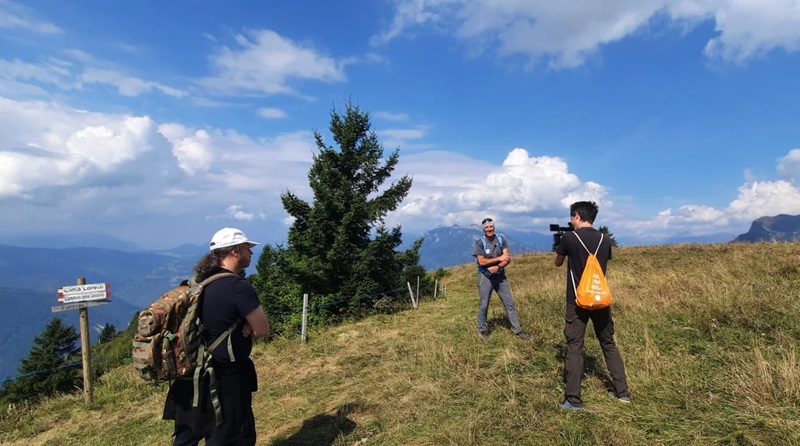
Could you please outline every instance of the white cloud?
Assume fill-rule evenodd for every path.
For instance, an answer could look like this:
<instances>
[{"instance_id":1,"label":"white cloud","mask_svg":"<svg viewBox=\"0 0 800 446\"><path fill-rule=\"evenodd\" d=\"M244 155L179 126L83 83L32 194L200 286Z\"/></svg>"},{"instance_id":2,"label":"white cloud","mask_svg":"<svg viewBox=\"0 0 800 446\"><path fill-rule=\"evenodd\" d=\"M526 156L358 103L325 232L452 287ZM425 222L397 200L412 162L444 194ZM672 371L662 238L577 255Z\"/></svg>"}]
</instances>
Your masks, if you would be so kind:
<instances>
[{"instance_id":1,"label":"white cloud","mask_svg":"<svg viewBox=\"0 0 800 446\"><path fill-rule=\"evenodd\" d=\"M226 209L226 213L235 220L250 221L256 219L265 220L265 213L260 213L244 212L241 205L231 205Z\"/></svg>"},{"instance_id":2,"label":"white cloud","mask_svg":"<svg viewBox=\"0 0 800 446\"><path fill-rule=\"evenodd\" d=\"M329 83L345 81L344 62L323 54L309 45L301 45L270 30L261 29L236 36L236 46L232 48L225 46L221 47L218 52L210 57L211 68L216 75L202 80L201 83L221 94L297 94L289 84L293 80L314 80Z\"/></svg>"},{"instance_id":3,"label":"white cloud","mask_svg":"<svg viewBox=\"0 0 800 446\"><path fill-rule=\"evenodd\" d=\"M800 49L800 5L797 0L765 0L759 1L737 0L722 1L719 6L709 1L709 11L713 13L719 35L708 42L705 51L708 56L740 62L767 52L775 48L780 48L792 52Z\"/></svg>"},{"instance_id":4,"label":"white cloud","mask_svg":"<svg viewBox=\"0 0 800 446\"><path fill-rule=\"evenodd\" d=\"M271 108L264 107L256 109L256 113L257 115L263 118L270 119L281 119L286 117L287 115L285 111L281 109L275 108Z\"/></svg>"},{"instance_id":5,"label":"white cloud","mask_svg":"<svg viewBox=\"0 0 800 446\"><path fill-rule=\"evenodd\" d=\"M28 81L34 81L47 84L66 86L65 80L69 78L70 74L69 70L57 63L33 64L14 59L13 61L4 60L0 60L0 77L11 80Z\"/></svg>"},{"instance_id":6,"label":"white cloud","mask_svg":"<svg viewBox=\"0 0 800 446\"><path fill-rule=\"evenodd\" d=\"M111 171L153 149L154 125L149 118L118 115L104 115L63 108L54 104L39 102L21 102L0 98L0 119L3 129L0 138L0 197L25 197L42 187L80 184L98 173Z\"/></svg>"},{"instance_id":7,"label":"white cloud","mask_svg":"<svg viewBox=\"0 0 800 446\"><path fill-rule=\"evenodd\" d=\"M307 174L312 159L313 139L310 131L287 133L268 138L255 139L230 130L209 128L197 129L174 123L156 123L151 117L97 113L74 109L54 102L18 101L0 97L0 213L4 226L19 231L95 231L119 235L136 234L135 241L142 242L142 234L147 234L145 242L149 247L163 243L172 245L189 239L203 240L214 227L203 227L204 216L247 223L273 218L277 221L284 216L279 196L288 189L302 196L309 196ZM182 224L182 219L196 222Z\"/></svg>"},{"instance_id":8,"label":"white cloud","mask_svg":"<svg viewBox=\"0 0 800 446\"><path fill-rule=\"evenodd\" d=\"M571 202L581 200L593 200L612 206L607 192L603 186L592 182L583 182L574 174L569 172L567 164L561 158L545 156L531 157L526 149L516 148L509 153L500 167L448 152L427 152L403 156L397 170L400 176L405 172L413 172L414 186L396 215L389 221L402 221L414 230L426 230L438 224L472 224L489 214L504 221L504 226L530 230L533 219L539 217L562 218Z\"/></svg>"},{"instance_id":9,"label":"white cloud","mask_svg":"<svg viewBox=\"0 0 800 446\"><path fill-rule=\"evenodd\" d=\"M395 113L384 111L377 111L379 112L370 113L370 117L375 119L382 120L397 122L405 122L409 120L410 116L404 113Z\"/></svg>"},{"instance_id":10,"label":"white cloud","mask_svg":"<svg viewBox=\"0 0 800 446\"><path fill-rule=\"evenodd\" d=\"M670 23L686 29L708 20L715 22L717 35L709 39L703 51L710 57L740 62L777 48L795 52L800 45L800 9L796 0L766 0L755 2L748 0L628 0L561 2L546 0L514 1L470 0L399 0L391 26L371 39L374 45L386 44L392 40L428 28L451 35L466 42L477 52L497 52L500 56L525 55L532 65L544 61L552 68L571 68L581 65L602 46L619 41L648 28L661 18L667 18Z\"/></svg>"},{"instance_id":11,"label":"white cloud","mask_svg":"<svg viewBox=\"0 0 800 446\"><path fill-rule=\"evenodd\" d=\"M780 214L800 214L800 189L794 184L785 180L774 181L754 182L745 184L739 188L739 196L725 209L731 216L741 220L750 221L763 216L772 216Z\"/></svg>"},{"instance_id":12,"label":"white cloud","mask_svg":"<svg viewBox=\"0 0 800 446\"><path fill-rule=\"evenodd\" d=\"M0 28L16 30L22 30L40 34L59 34L63 32L59 27L49 22L38 20L32 10L18 3L6 0L0 1Z\"/></svg>"},{"instance_id":13,"label":"white cloud","mask_svg":"<svg viewBox=\"0 0 800 446\"><path fill-rule=\"evenodd\" d=\"M187 94L183 91L154 82L146 81L138 78L125 75L115 71L102 69L87 68L80 78L87 83L95 83L111 85L116 88L120 95L134 97L155 90L170 96L180 98Z\"/></svg>"},{"instance_id":14,"label":"white cloud","mask_svg":"<svg viewBox=\"0 0 800 446\"><path fill-rule=\"evenodd\" d=\"M172 143L173 148L172 153L176 159L179 167L188 175L193 175L198 172L210 170L213 159L213 150L211 138L206 130L198 130L193 132L180 125L172 123L159 125L159 132Z\"/></svg>"},{"instance_id":15,"label":"white cloud","mask_svg":"<svg viewBox=\"0 0 800 446\"><path fill-rule=\"evenodd\" d=\"M800 178L800 148L790 150L787 155L779 159L777 170L781 178L790 180L794 180Z\"/></svg>"}]
</instances>

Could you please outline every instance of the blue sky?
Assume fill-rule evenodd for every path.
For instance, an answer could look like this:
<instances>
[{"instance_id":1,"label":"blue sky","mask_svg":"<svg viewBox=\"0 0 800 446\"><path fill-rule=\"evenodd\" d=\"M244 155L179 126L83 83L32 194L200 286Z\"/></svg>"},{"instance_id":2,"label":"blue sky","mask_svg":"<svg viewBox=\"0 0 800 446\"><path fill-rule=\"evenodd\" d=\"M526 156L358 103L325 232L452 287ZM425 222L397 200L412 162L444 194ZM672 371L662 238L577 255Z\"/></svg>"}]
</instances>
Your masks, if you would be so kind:
<instances>
[{"instance_id":1,"label":"blue sky","mask_svg":"<svg viewBox=\"0 0 800 446\"><path fill-rule=\"evenodd\" d=\"M278 197L287 189L310 201L307 174L314 152L313 131L320 131L332 145L327 129L331 108L342 110L348 99L369 113L386 152L401 149L397 174L414 176L412 192L386 222L417 234L440 225L471 225L490 215L502 227L546 233L549 223L567 223L569 203L587 198L601 205L597 225L608 225L617 236L658 239L673 235L740 234L759 216L800 213L800 80L800 0L625 0L552 2L548 0L395 0L187 2L73 2L0 0L0 219L5 239L40 234L105 233L153 249L204 242L221 226L241 227L252 239L273 243L284 240L289 222Z\"/></svg>"}]
</instances>

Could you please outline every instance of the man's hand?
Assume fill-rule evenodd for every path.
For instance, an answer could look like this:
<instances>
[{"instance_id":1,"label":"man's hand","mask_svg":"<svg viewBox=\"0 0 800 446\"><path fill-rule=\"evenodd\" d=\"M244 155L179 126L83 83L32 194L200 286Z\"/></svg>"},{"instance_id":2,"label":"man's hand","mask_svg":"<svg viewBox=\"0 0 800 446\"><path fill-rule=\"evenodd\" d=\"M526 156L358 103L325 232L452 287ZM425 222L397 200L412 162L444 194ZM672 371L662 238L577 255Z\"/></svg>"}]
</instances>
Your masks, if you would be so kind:
<instances>
[{"instance_id":1,"label":"man's hand","mask_svg":"<svg viewBox=\"0 0 800 446\"><path fill-rule=\"evenodd\" d=\"M245 338L252 336L255 338L255 333L252 328L249 324L245 323L242 329L242 333Z\"/></svg>"}]
</instances>

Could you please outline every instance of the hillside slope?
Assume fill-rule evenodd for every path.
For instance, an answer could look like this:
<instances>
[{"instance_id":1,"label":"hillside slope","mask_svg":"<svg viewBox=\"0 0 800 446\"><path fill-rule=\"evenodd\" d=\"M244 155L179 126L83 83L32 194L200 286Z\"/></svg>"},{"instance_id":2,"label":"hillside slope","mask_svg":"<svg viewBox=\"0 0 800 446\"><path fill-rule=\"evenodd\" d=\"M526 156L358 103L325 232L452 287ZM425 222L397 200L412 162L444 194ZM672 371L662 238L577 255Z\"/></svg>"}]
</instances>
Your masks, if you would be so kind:
<instances>
[{"instance_id":1,"label":"hillside slope","mask_svg":"<svg viewBox=\"0 0 800 446\"><path fill-rule=\"evenodd\" d=\"M559 409L562 395L564 269L554 268L551 253L516 256L508 271L523 327L534 335L535 342L520 341L511 335L498 300L493 298L490 314L492 333L487 343L481 342L474 327L476 306L474 265L456 266L445 280L448 293L435 301L425 296L419 308L312 331L305 346L294 337L257 345L253 355L259 371L259 387L254 403L260 445L595 445L645 445L800 444L800 363L797 348L800 337L800 267L800 243L649 246L616 249L608 277L616 298L614 306L618 344L625 360L634 403L626 406L607 396L608 379L597 342L588 332L583 396L588 411L568 414ZM79 394L52 399L37 405L0 411L0 443L7 445L91 445L170 444L171 423L159 420L166 386L155 388L137 379L129 366L105 375L95 388L95 402L85 406Z\"/></svg>"}]
</instances>

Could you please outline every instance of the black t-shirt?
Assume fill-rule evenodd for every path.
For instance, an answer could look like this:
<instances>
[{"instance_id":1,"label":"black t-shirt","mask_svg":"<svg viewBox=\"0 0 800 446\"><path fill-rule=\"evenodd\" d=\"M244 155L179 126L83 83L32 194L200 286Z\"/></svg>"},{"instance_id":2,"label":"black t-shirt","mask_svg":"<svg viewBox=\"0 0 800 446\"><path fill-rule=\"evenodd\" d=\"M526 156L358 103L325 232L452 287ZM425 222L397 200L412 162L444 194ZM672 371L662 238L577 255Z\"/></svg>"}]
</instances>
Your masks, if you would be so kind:
<instances>
[{"instance_id":1,"label":"black t-shirt","mask_svg":"<svg viewBox=\"0 0 800 446\"><path fill-rule=\"evenodd\" d=\"M575 292L572 283L572 279L570 275L570 270L574 276L575 285L577 285L585 268L588 255L587 248L594 254L596 249L596 257L605 275L608 260L612 259L611 242L608 236L602 235L602 245L598 247L602 234L596 229L589 227L584 227L571 232L565 232L562 236L561 241L556 250L556 254L568 257L568 264L566 294L567 305L575 305ZM586 248L585 250L578 238L579 236Z\"/></svg>"},{"instance_id":2,"label":"black t-shirt","mask_svg":"<svg viewBox=\"0 0 800 446\"><path fill-rule=\"evenodd\" d=\"M245 324L244 316L260 306L256 292L248 280L240 276L231 276L218 279L206 286L203 292L202 321L206 329L204 335L205 340L210 343L227 330L235 321L241 321L240 325L231 333L231 338L234 355L237 362L249 358L252 348L252 339L243 335L241 327ZM231 363L227 348L227 341L223 341L212 353L215 363L223 367ZM221 268L216 273L229 271Z\"/></svg>"}]
</instances>

